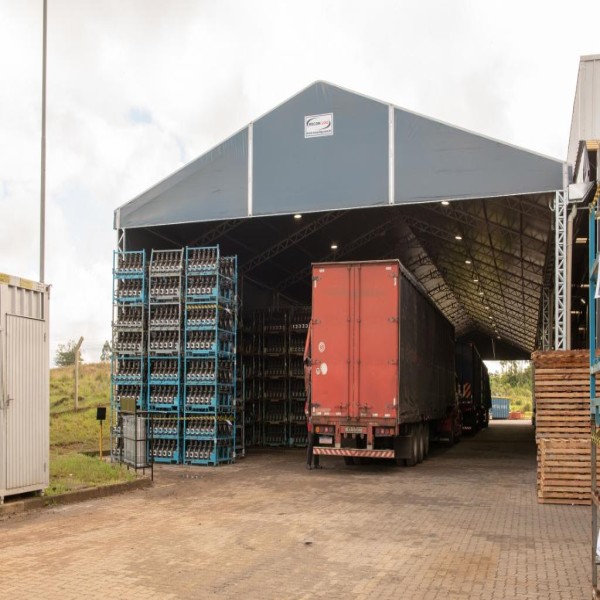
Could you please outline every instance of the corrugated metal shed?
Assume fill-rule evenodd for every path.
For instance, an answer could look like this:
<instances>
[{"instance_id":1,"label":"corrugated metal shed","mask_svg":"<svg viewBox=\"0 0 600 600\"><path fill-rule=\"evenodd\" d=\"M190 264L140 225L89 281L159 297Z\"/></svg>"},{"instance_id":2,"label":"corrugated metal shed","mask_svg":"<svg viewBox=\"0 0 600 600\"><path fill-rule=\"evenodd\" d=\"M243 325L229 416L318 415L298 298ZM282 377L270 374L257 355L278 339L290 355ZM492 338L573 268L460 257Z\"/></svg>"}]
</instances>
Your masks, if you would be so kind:
<instances>
[{"instance_id":1,"label":"corrugated metal shed","mask_svg":"<svg viewBox=\"0 0 600 600\"><path fill-rule=\"evenodd\" d=\"M0 504L5 496L46 489L49 481L49 347L48 334L49 288L45 285L0 273Z\"/></svg>"},{"instance_id":2,"label":"corrugated metal shed","mask_svg":"<svg viewBox=\"0 0 600 600\"><path fill-rule=\"evenodd\" d=\"M552 202L555 190L564 188L565 163L482 136L322 82L317 82L116 211L115 227L123 232L127 249L220 244L227 254L238 254L247 302L259 302L257 293L249 300L249 288L266 290L266 297L284 298L292 302L310 302L310 262L400 258L422 283L433 300L455 325L458 335L480 338L480 352L485 356L524 358L535 347L542 286L552 286ZM299 221L291 216L296 213L303 215Z\"/></svg>"},{"instance_id":3,"label":"corrugated metal shed","mask_svg":"<svg viewBox=\"0 0 600 600\"><path fill-rule=\"evenodd\" d=\"M567 160L570 165L575 165L580 152L581 142L600 140L600 55L581 56L574 103Z\"/></svg>"}]
</instances>

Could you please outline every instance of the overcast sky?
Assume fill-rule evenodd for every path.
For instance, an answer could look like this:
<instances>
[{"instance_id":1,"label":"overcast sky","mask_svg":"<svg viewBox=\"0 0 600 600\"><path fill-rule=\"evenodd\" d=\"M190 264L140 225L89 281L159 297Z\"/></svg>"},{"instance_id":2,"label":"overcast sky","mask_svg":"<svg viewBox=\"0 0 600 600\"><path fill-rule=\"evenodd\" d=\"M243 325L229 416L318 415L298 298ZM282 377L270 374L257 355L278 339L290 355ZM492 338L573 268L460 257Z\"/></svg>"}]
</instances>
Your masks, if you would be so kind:
<instances>
[{"instance_id":1,"label":"overcast sky","mask_svg":"<svg viewBox=\"0 0 600 600\"><path fill-rule=\"evenodd\" d=\"M52 284L51 352L57 344L84 335L84 359L97 361L103 341L110 338L111 304L111 260L116 238L113 228L113 210L318 78L374 97L550 156L565 159L579 56L600 53L600 1L564 1L354 1L48 0L47 215L47 281ZM38 275L38 237L39 233L42 0L0 0L0 271L35 279Z\"/></svg>"}]
</instances>

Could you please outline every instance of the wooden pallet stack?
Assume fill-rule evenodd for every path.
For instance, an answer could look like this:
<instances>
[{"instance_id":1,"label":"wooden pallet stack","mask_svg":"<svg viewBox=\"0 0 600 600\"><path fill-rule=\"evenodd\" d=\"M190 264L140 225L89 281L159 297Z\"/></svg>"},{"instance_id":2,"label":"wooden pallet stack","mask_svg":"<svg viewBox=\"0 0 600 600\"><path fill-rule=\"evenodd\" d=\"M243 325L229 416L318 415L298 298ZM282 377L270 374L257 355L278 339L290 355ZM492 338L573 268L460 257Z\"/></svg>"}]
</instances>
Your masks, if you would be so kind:
<instances>
[{"instance_id":1,"label":"wooden pallet stack","mask_svg":"<svg viewBox=\"0 0 600 600\"><path fill-rule=\"evenodd\" d=\"M534 368L534 383L536 410L537 476L538 501L542 503L559 504L590 504L591 480L591 442L589 376L589 351L584 350L535 352L532 357Z\"/></svg>"}]
</instances>

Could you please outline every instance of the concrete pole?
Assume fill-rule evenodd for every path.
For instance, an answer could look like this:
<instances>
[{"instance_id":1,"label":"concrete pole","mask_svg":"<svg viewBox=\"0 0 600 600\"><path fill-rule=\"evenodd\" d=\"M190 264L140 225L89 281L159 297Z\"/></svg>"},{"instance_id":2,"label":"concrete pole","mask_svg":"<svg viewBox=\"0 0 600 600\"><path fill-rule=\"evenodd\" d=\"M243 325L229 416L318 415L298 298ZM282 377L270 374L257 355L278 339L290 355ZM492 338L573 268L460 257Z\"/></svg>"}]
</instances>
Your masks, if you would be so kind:
<instances>
[{"instance_id":1,"label":"concrete pole","mask_svg":"<svg viewBox=\"0 0 600 600\"><path fill-rule=\"evenodd\" d=\"M43 283L45 280L45 215L46 211L45 202L46 174L46 74L47 52L47 0L43 0L43 43L42 56L43 60L42 71L42 113L41 136L41 179L40 202L40 244L39 281Z\"/></svg>"}]
</instances>

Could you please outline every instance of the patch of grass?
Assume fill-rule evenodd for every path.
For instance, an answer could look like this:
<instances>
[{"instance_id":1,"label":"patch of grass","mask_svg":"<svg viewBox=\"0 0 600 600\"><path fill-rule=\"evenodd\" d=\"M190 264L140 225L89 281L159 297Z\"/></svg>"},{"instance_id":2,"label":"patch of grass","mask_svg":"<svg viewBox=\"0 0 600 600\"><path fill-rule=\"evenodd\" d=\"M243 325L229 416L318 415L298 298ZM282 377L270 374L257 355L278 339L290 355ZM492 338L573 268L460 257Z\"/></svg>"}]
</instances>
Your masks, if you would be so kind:
<instances>
[{"instance_id":1,"label":"patch of grass","mask_svg":"<svg viewBox=\"0 0 600 600\"><path fill-rule=\"evenodd\" d=\"M76 453L52 453L50 463L50 486L46 491L46 495L53 496L67 492L92 487L102 486L135 480L135 471L130 471L119 465L115 465L101 461L97 458L91 457Z\"/></svg>"},{"instance_id":2,"label":"patch of grass","mask_svg":"<svg viewBox=\"0 0 600 600\"><path fill-rule=\"evenodd\" d=\"M108 406L110 399L110 363L93 363L80 365L79 370L80 379L79 384L79 408L82 409L104 405ZM50 369L50 414L74 410L74 366Z\"/></svg>"},{"instance_id":3,"label":"patch of grass","mask_svg":"<svg viewBox=\"0 0 600 600\"><path fill-rule=\"evenodd\" d=\"M99 433L100 425L96 418L96 410L81 410L77 413L73 412L50 416L50 440L51 448L58 450L63 449L74 450L78 452L99 451ZM108 420L103 423L103 450L108 451L110 444L110 428Z\"/></svg>"},{"instance_id":4,"label":"patch of grass","mask_svg":"<svg viewBox=\"0 0 600 600\"><path fill-rule=\"evenodd\" d=\"M123 467L101 461L96 457L86 456L80 452L99 451L99 424L96 420L96 406L110 406L110 365L106 363L93 364L80 365L79 400L79 410L74 412L74 367L53 368L50 372L50 485L45 493L50 497L68 492L91 487L102 486L134 480L136 476L134 471L130 471ZM108 453L110 446L110 424L108 418L103 425L103 450Z\"/></svg>"},{"instance_id":5,"label":"patch of grass","mask_svg":"<svg viewBox=\"0 0 600 600\"><path fill-rule=\"evenodd\" d=\"M96 420L96 406L110 406L110 365L106 363L95 364L80 365L79 410L75 413L73 396L74 386L74 366L51 369L50 375L50 447L56 450L84 452L99 450L99 424ZM104 423L103 450L108 450L110 446L109 420Z\"/></svg>"}]
</instances>

